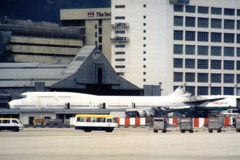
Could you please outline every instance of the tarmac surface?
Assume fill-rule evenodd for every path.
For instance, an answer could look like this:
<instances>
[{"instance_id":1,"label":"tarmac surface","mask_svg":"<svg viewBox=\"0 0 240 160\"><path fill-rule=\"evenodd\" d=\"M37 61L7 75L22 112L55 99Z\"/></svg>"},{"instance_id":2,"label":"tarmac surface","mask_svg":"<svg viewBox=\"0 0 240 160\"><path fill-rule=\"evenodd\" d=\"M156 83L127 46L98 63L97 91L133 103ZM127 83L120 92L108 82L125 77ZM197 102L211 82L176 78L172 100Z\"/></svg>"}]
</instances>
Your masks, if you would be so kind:
<instances>
[{"instance_id":1,"label":"tarmac surface","mask_svg":"<svg viewBox=\"0 0 240 160\"><path fill-rule=\"evenodd\" d=\"M240 159L240 133L236 133L233 129L228 129L221 133L214 132L209 134L207 130L202 130L192 133L181 133L175 130L165 133L159 132L154 134L152 129L144 128L120 128L110 133L102 131L83 132L83 131L72 128L26 128L22 131L18 132L4 131L0 132L0 159L3 160L23 160L30 159L34 160L63 159L73 160L78 159L89 160L98 159L102 160L115 159L136 159L140 160L149 159L196 159L219 159Z\"/></svg>"}]
</instances>

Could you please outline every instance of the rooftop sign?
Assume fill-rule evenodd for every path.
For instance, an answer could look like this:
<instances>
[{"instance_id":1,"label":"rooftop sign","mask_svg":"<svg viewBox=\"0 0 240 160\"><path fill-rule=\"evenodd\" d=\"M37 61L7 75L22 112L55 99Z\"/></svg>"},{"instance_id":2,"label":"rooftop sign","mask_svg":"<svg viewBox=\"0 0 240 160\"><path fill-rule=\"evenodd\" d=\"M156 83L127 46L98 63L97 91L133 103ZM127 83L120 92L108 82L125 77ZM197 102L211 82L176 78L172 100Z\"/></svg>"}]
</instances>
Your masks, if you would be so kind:
<instances>
[{"instance_id":1,"label":"rooftop sign","mask_svg":"<svg viewBox=\"0 0 240 160\"><path fill-rule=\"evenodd\" d=\"M190 0L169 0L171 4L172 3L178 3L189 4Z\"/></svg>"}]
</instances>

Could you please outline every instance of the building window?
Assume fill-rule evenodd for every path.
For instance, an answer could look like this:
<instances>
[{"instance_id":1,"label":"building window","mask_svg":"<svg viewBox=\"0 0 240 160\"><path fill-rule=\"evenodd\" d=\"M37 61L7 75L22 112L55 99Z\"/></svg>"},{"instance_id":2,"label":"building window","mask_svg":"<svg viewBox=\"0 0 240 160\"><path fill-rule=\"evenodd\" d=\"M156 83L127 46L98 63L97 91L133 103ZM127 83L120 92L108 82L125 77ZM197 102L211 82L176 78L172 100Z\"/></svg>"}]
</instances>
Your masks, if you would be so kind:
<instances>
[{"instance_id":1,"label":"building window","mask_svg":"<svg viewBox=\"0 0 240 160\"><path fill-rule=\"evenodd\" d=\"M123 65L116 65L115 68L125 68L125 66Z\"/></svg>"},{"instance_id":2,"label":"building window","mask_svg":"<svg viewBox=\"0 0 240 160\"><path fill-rule=\"evenodd\" d=\"M143 37L143 40L146 40L146 37Z\"/></svg>"},{"instance_id":3,"label":"building window","mask_svg":"<svg viewBox=\"0 0 240 160\"><path fill-rule=\"evenodd\" d=\"M234 57L234 47L224 47L224 56Z\"/></svg>"},{"instance_id":4,"label":"building window","mask_svg":"<svg viewBox=\"0 0 240 160\"><path fill-rule=\"evenodd\" d=\"M146 54L146 51L143 51L143 54Z\"/></svg>"},{"instance_id":5,"label":"building window","mask_svg":"<svg viewBox=\"0 0 240 160\"><path fill-rule=\"evenodd\" d=\"M179 58L174 58L174 68L183 68L183 59Z\"/></svg>"},{"instance_id":6,"label":"building window","mask_svg":"<svg viewBox=\"0 0 240 160\"><path fill-rule=\"evenodd\" d=\"M115 20L124 20L125 18L125 16L119 16L115 17Z\"/></svg>"},{"instance_id":7,"label":"building window","mask_svg":"<svg viewBox=\"0 0 240 160\"><path fill-rule=\"evenodd\" d=\"M211 76L211 83L221 83L221 74L216 74L212 73Z\"/></svg>"},{"instance_id":8,"label":"building window","mask_svg":"<svg viewBox=\"0 0 240 160\"><path fill-rule=\"evenodd\" d=\"M234 88L232 87L224 87L224 95L234 95Z\"/></svg>"},{"instance_id":9,"label":"building window","mask_svg":"<svg viewBox=\"0 0 240 160\"><path fill-rule=\"evenodd\" d=\"M175 30L174 31L174 40L183 40L183 31Z\"/></svg>"},{"instance_id":10,"label":"building window","mask_svg":"<svg viewBox=\"0 0 240 160\"><path fill-rule=\"evenodd\" d=\"M198 6L198 13L207 14L209 13L209 7L206 7Z\"/></svg>"},{"instance_id":11,"label":"building window","mask_svg":"<svg viewBox=\"0 0 240 160\"><path fill-rule=\"evenodd\" d=\"M187 92L191 93L192 96L195 96L195 86L186 86L185 89Z\"/></svg>"},{"instance_id":12,"label":"building window","mask_svg":"<svg viewBox=\"0 0 240 160\"><path fill-rule=\"evenodd\" d=\"M102 36L99 36L99 43L102 43Z\"/></svg>"},{"instance_id":13,"label":"building window","mask_svg":"<svg viewBox=\"0 0 240 160\"><path fill-rule=\"evenodd\" d=\"M143 82L146 82L146 79L143 79Z\"/></svg>"},{"instance_id":14,"label":"building window","mask_svg":"<svg viewBox=\"0 0 240 160\"><path fill-rule=\"evenodd\" d=\"M237 61L236 68L238 70L240 70L240 61Z\"/></svg>"},{"instance_id":15,"label":"building window","mask_svg":"<svg viewBox=\"0 0 240 160\"><path fill-rule=\"evenodd\" d=\"M224 60L224 70L234 70L234 61L230 60Z\"/></svg>"},{"instance_id":16,"label":"building window","mask_svg":"<svg viewBox=\"0 0 240 160\"><path fill-rule=\"evenodd\" d=\"M175 4L174 5L174 11L177 12L183 12L183 5Z\"/></svg>"},{"instance_id":17,"label":"building window","mask_svg":"<svg viewBox=\"0 0 240 160\"><path fill-rule=\"evenodd\" d=\"M124 52L115 52L115 55L124 55L126 53Z\"/></svg>"},{"instance_id":18,"label":"building window","mask_svg":"<svg viewBox=\"0 0 240 160\"><path fill-rule=\"evenodd\" d=\"M125 5L115 5L115 8L119 8L117 9L121 8L125 8Z\"/></svg>"},{"instance_id":19,"label":"building window","mask_svg":"<svg viewBox=\"0 0 240 160\"><path fill-rule=\"evenodd\" d=\"M97 24L95 24L95 29L97 29Z\"/></svg>"},{"instance_id":20,"label":"building window","mask_svg":"<svg viewBox=\"0 0 240 160\"><path fill-rule=\"evenodd\" d=\"M209 19L207 18L198 18L198 27L204 28L208 28L209 24Z\"/></svg>"},{"instance_id":21,"label":"building window","mask_svg":"<svg viewBox=\"0 0 240 160\"><path fill-rule=\"evenodd\" d=\"M211 60L211 69L219 69L220 71L221 67L221 60Z\"/></svg>"},{"instance_id":22,"label":"building window","mask_svg":"<svg viewBox=\"0 0 240 160\"><path fill-rule=\"evenodd\" d=\"M125 45L115 45L115 48L125 48Z\"/></svg>"},{"instance_id":23,"label":"building window","mask_svg":"<svg viewBox=\"0 0 240 160\"><path fill-rule=\"evenodd\" d=\"M195 46L193 45L186 45L185 48L185 54L188 55L195 55Z\"/></svg>"},{"instance_id":24,"label":"building window","mask_svg":"<svg viewBox=\"0 0 240 160\"><path fill-rule=\"evenodd\" d=\"M234 24L235 20L229 20L225 19L224 22L224 29L234 29Z\"/></svg>"},{"instance_id":25,"label":"building window","mask_svg":"<svg viewBox=\"0 0 240 160\"><path fill-rule=\"evenodd\" d=\"M146 75L146 72L143 72L143 75Z\"/></svg>"},{"instance_id":26,"label":"building window","mask_svg":"<svg viewBox=\"0 0 240 160\"><path fill-rule=\"evenodd\" d=\"M240 9L237 9L237 16L240 16Z\"/></svg>"},{"instance_id":27,"label":"building window","mask_svg":"<svg viewBox=\"0 0 240 160\"><path fill-rule=\"evenodd\" d=\"M203 83L208 82L208 73L198 73L198 82L205 82Z\"/></svg>"},{"instance_id":28,"label":"building window","mask_svg":"<svg viewBox=\"0 0 240 160\"><path fill-rule=\"evenodd\" d=\"M99 45L98 47L101 52L102 50L102 45Z\"/></svg>"},{"instance_id":29,"label":"building window","mask_svg":"<svg viewBox=\"0 0 240 160\"><path fill-rule=\"evenodd\" d=\"M234 43L234 34L228 33L224 33L224 43Z\"/></svg>"},{"instance_id":30,"label":"building window","mask_svg":"<svg viewBox=\"0 0 240 160\"><path fill-rule=\"evenodd\" d=\"M204 42L208 42L208 32L198 32L198 41Z\"/></svg>"},{"instance_id":31,"label":"building window","mask_svg":"<svg viewBox=\"0 0 240 160\"><path fill-rule=\"evenodd\" d=\"M211 14L222 15L222 8L219 8L211 7Z\"/></svg>"},{"instance_id":32,"label":"building window","mask_svg":"<svg viewBox=\"0 0 240 160\"><path fill-rule=\"evenodd\" d=\"M174 82L182 82L183 80L183 73L181 72L174 72Z\"/></svg>"},{"instance_id":33,"label":"building window","mask_svg":"<svg viewBox=\"0 0 240 160\"><path fill-rule=\"evenodd\" d=\"M195 13L195 6L186 5L186 12L189 13Z\"/></svg>"},{"instance_id":34,"label":"building window","mask_svg":"<svg viewBox=\"0 0 240 160\"><path fill-rule=\"evenodd\" d=\"M202 55L207 56L208 54L208 48L210 47L206 46L198 46L198 55Z\"/></svg>"},{"instance_id":35,"label":"building window","mask_svg":"<svg viewBox=\"0 0 240 160\"><path fill-rule=\"evenodd\" d=\"M211 35L211 42L221 42L222 40L222 33L216 33L212 32Z\"/></svg>"},{"instance_id":36,"label":"building window","mask_svg":"<svg viewBox=\"0 0 240 160\"><path fill-rule=\"evenodd\" d=\"M185 73L185 82L195 82L195 73Z\"/></svg>"},{"instance_id":37,"label":"building window","mask_svg":"<svg viewBox=\"0 0 240 160\"><path fill-rule=\"evenodd\" d=\"M146 68L146 65L143 65L143 68Z\"/></svg>"},{"instance_id":38,"label":"building window","mask_svg":"<svg viewBox=\"0 0 240 160\"><path fill-rule=\"evenodd\" d=\"M116 33L114 34L125 34L125 30L118 30L114 32Z\"/></svg>"},{"instance_id":39,"label":"building window","mask_svg":"<svg viewBox=\"0 0 240 160\"><path fill-rule=\"evenodd\" d=\"M224 74L224 83L234 83L234 74Z\"/></svg>"},{"instance_id":40,"label":"building window","mask_svg":"<svg viewBox=\"0 0 240 160\"><path fill-rule=\"evenodd\" d=\"M186 19L185 26L188 27L195 27L195 17L186 17Z\"/></svg>"},{"instance_id":41,"label":"building window","mask_svg":"<svg viewBox=\"0 0 240 160\"><path fill-rule=\"evenodd\" d=\"M195 59L185 59L185 68L189 68L194 69L195 67Z\"/></svg>"},{"instance_id":42,"label":"building window","mask_svg":"<svg viewBox=\"0 0 240 160\"><path fill-rule=\"evenodd\" d=\"M125 59L123 58L118 58L120 59L115 59L115 61L125 61Z\"/></svg>"},{"instance_id":43,"label":"building window","mask_svg":"<svg viewBox=\"0 0 240 160\"><path fill-rule=\"evenodd\" d=\"M144 14L143 19L146 19L146 15L145 16Z\"/></svg>"},{"instance_id":44,"label":"building window","mask_svg":"<svg viewBox=\"0 0 240 160\"><path fill-rule=\"evenodd\" d=\"M95 45L97 46L97 41L95 41Z\"/></svg>"},{"instance_id":45,"label":"building window","mask_svg":"<svg viewBox=\"0 0 240 160\"><path fill-rule=\"evenodd\" d=\"M146 4L143 4L143 7L146 8Z\"/></svg>"},{"instance_id":46,"label":"building window","mask_svg":"<svg viewBox=\"0 0 240 160\"><path fill-rule=\"evenodd\" d=\"M185 40L188 41L195 41L195 31L186 31L185 36Z\"/></svg>"},{"instance_id":47,"label":"building window","mask_svg":"<svg viewBox=\"0 0 240 160\"><path fill-rule=\"evenodd\" d=\"M238 46L236 50L237 50L237 57L240 57L240 48Z\"/></svg>"},{"instance_id":48,"label":"building window","mask_svg":"<svg viewBox=\"0 0 240 160\"><path fill-rule=\"evenodd\" d=\"M219 46L211 46L211 56L221 56L221 47Z\"/></svg>"},{"instance_id":49,"label":"building window","mask_svg":"<svg viewBox=\"0 0 240 160\"><path fill-rule=\"evenodd\" d=\"M99 35L102 35L102 28L99 28Z\"/></svg>"},{"instance_id":50,"label":"building window","mask_svg":"<svg viewBox=\"0 0 240 160\"><path fill-rule=\"evenodd\" d=\"M221 95L221 87L211 87L211 95Z\"/></svg>"},{"instance_id":51,"label":"building window","mask_svg":"<svg viewBox=\"0 0 240 160\"><path fill-rule=\"evenodd\" d=\"M224 15L233 16L235 15L235 9L224 8Z\"/></svg>"},{"instance_id":52,"label":"building window","mask_svg":"<svg viewBox=\"0 0 240 160\"><path fill-rule=\"evenodd\" d=\"M146 47L146 44L143 44L143 47Z\"/></svg>"},{"instance_id":53,"label":"building window","mask_svg":"<svg viewBox=\"0 0 240 160\"><path fill-rule=\"evenodd\" d=\"M174 16L174 26L183 26L183 17L181 16Z\"/></svg>"},{"instance_id":54,"label":"building window","mask_svg":"<svg viewBox=\"0 0 240 160\"><path fill-rule=\"evenodd\" d=\"M211 19L211 28L215 28L220 29L222 28L222 19Z\"/></svg>"},{"instance_id":55,"label":"building window","mask_svg":"<svg viewBox=\"0 0 240 160\"><path fill-rule=\"evenodd\" d=\"M240 74L235 75L237 76L237 78L236 83L240 83Z\"/></svg>"},{"instance_id":56,"label":"building window","mask_svg":"<svg viewBox=\"0 0 240 160\"><path fill-rule=\"evenodd\" d=\"M208 87L202 87L198 86L197 89L198 87L198 96L201 95L208 95Z\"/></svg>"},{"instance_id":57,"label":"building window","mask_svg":"<svg viewBox=\"0 0 240 160\"><path fill-rule=\"evenodd\" d=\"M183 54L183 45L174 44L174 54Z\"/></svg>"},{"instance_id":58,"label":"building window","mask_svg":"<svg viewBox=\"0 0 240 160\"><path fill-rule=\"evenodd\" d=\"M98 25L101 26L102 26L102 19L99 19L98 21Z\"/></svg>"},{"instance_id":59,"label":"building window","mask_svg":"<svg viewBox=\"0 0 240 160\"><path fill-rule=\"evenodd\" d=\"M97 38L97 32L95 32L95 38Z\"/></svg>"},{"instance_id":60,"label":"building window","mask_svg":"<svg viewBox=\"0 0 240 160\"><path fill-rule=\"evenodd\" d=\"M146 61L146 58L143 58L143 61Z\"/></svg>"},{"instance_id":61,"label":"building window","mask_svg":"<svg viewBox=\"0 0 240 160\"><path fill-rule=\"evenodd\" d=\"M143 30L143 33L146 33L146 30Z\"/></svg>"},{"instance_id":62,"label":"building window","mask_svg":"<svg viewBox=\"0 0 240 160\"><path fill-rule=\"evenodd\" d=\"M240 34L237 34L237 43L240 43Z\"/></svg>"},{"instance_id":63,"label":"building window","mask_svg":"<svg viewBox=\"0 0 240 160\"><path fill-rule=\"evenodd\" d=\"M198 66L198 69L208 69L208 60L202 59L198 59L197 61L198 65L197 63Z\"/></svg>"},{"instance_id":64,"label":"building window","mask_svg":"<svg viewBox=\"0 0 240 160\"><path fill-rule=\"evenodd\" d=\"M143 23L143 26L146 26L146 23Z\"/></svg>"}]
</instances>

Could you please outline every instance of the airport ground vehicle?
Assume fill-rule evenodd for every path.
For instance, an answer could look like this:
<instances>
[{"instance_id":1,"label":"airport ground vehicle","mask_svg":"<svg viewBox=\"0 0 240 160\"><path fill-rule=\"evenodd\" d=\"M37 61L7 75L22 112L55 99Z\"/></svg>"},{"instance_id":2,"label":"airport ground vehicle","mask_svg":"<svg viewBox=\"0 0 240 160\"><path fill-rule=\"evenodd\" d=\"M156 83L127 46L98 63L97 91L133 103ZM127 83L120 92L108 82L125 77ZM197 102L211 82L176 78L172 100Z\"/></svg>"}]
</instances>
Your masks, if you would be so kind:
<instances>
[{"instance_id":1,"label":"airport ground vehicle","mask_svg":"<svg viewBox=\"0 0 240 160\"><path fill-rule=\"evenodd\" d=\"M162 133L166 133L167 131L167 122L166 118L159 118L157 117L153 119L153 130L155 134L156 132L157 134L158 130L162 130Z\"/></svg>"},{"instance_id":2,"label":"airport ground vehicle","mask_svg":"<svg viewBox=\"0 0 240 160\"><path fill-rule=\"evenodd\" d=\"M85 130L83 131L87 132L91 132L93 130L102 131L111 132L118 127L118 124L116 120L116 117L111 115L76 115L75 118L75 129Z\"/></svg>"},{"instance_id":3,"label":"airport ground vehicle","mask_svg":"<svg viewBox=\"0 0 240 160\"><path fill-rule=\"evenodd\" d=\"M19 130L23 130L24 126L20 120L16 118L0 118L0 131L3 130L12 130L14 132L18 132Z\"/></svg>"}]
</instances>

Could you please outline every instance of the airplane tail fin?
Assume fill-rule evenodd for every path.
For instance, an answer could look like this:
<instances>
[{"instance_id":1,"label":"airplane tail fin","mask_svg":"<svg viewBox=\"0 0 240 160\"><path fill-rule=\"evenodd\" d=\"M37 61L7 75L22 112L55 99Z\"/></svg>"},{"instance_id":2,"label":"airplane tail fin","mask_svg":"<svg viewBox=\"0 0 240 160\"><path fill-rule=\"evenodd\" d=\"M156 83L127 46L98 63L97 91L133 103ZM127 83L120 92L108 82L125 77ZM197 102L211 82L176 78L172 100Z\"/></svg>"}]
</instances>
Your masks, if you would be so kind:
<instances>
[{"instance_id":1,"label":"airplane tail fin","mask_svg":"<svg viewBox=\"0 0 240 160\"><path fill-rule=\"evenodd\" d=\"M191 93L187 92L183 89L183 86L179 86L173 93L168 96L179 96L190 97L191 95Z\"/></svg>"}]
</instances>

